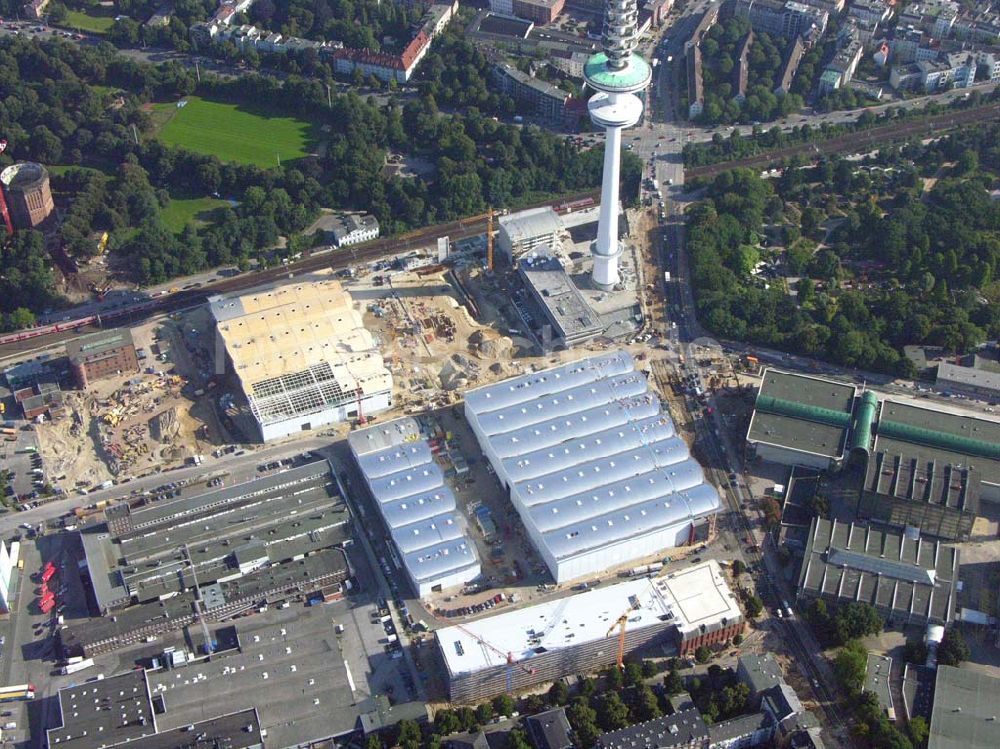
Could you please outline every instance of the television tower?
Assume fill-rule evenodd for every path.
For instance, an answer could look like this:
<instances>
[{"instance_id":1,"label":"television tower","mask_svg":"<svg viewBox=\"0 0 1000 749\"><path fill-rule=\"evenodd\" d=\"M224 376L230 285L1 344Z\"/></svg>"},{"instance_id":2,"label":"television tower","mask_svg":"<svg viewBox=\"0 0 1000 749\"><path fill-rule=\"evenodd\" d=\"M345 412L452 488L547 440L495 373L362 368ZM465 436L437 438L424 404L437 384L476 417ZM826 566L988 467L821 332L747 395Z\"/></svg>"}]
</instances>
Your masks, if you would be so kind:
<instances>
[{"instance_id":1,"label":"television tower","mask_svg":"<svg viewBox=\"0 0 1000 749\"><path fill-rule=\"evenodd\" d=\"M634 93L645 89L651 79L651 66L634 52L637 45L637 0L607 0L603 37L602 51L592 56L584 66L585 82L597 92L588 102L590 117L595 124L604 128L606 133L598 237L591 251L594 257L593 282L599 288L610 291L619 281L618 261L621 254L618 238L620 157L622 129L636 125L642 116L643 103Z\"/></svg>"}]
</instances>

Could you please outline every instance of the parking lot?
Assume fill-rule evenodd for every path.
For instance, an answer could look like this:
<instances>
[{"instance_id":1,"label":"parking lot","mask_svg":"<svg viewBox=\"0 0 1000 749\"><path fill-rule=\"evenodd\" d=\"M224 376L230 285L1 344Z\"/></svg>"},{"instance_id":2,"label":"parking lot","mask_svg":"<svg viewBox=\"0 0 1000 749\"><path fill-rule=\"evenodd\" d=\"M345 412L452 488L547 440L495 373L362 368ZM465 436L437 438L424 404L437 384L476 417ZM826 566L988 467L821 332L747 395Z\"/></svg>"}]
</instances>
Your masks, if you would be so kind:
<instances>
[{"instance_id":1,"label":"parking lot","mask_svg":"<svg viewBox=\"0 0 1000 749\"><path fill-rule=\"evenodd\" d=\"M12 509L18 504L17 497L27 502L35 499L40 493L45 484L53 478L47 475L41 456L38 452L38 443L33 427L25 421L7 422L11 427L4 427L5 432L0 450L0 469L7 471L9 479L4 488L3 506Z\"/></svg>"}]
</instances>

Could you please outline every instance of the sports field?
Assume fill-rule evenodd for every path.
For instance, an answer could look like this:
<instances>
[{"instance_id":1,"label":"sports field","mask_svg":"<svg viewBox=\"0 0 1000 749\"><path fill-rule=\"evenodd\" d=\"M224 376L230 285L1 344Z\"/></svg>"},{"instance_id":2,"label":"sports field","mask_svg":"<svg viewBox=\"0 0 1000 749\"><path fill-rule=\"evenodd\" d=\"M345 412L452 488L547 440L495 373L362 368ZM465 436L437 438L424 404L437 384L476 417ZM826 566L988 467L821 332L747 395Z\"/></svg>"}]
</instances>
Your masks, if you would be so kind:
<instances>
[{"instance_id":1,"label":"sports field","mask_svg":"<svg viewBox=\"0 0 1000 749\"><path fill-rule=\"evenodd\" d=\"M185 99L186 105L179 107L174 103L155 105L154 119L164 123L158 134L159 139L166 144L180 146L196 152L216 155L222 161L249 163L265 168L277 166L280 158L282 164L304 157L311 152L313 125L307 121L289 117L271 115L263 111L253 111L241 106L213 101L192 96Z\"/></svg>"},{"instance_id":2,"label":"sports field","mask_svg":"<svg viewBox=\"0 0 1000 749\"><path fill-rule=\"evenodd\" d=\"M68 28L96 34L105 34L114 23L114 19L111 14L103 15L100 11L95 9L91 14L76 10L67 10L65 19L58 25Z\"/></svg>"},{"instance_id":3,"label":"sports field","mask_svg":"<svg viewBox=\"0 0 1000 749\"><path fill-rule=\"evenodd\" d=\"M212 222L214 218L213 214L216 210L228 206L227 201L210 197L190 198L171 198L167 207L161 210L160 215L164 225L175 234L180 232L188 222L198 225Z\"/></svg>"}]
</instances>

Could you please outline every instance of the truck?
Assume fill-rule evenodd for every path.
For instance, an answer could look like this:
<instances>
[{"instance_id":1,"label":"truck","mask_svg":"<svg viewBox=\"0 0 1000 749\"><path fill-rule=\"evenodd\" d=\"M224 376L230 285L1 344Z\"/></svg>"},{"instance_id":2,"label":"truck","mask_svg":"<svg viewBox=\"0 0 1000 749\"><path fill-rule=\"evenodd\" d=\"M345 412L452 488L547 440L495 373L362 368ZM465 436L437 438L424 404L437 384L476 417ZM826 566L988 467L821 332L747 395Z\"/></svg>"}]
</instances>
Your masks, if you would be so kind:
<instances>
[{"instance_id":1,"label":"truck","mask_svg":"<svg viewBox=\"0 0 1000 749\"><path fill-rule=\"evenodd\" d=\"M653 178L651 181L652 187L654 191L658 192L659 190L659 184L657 179Z\"/></svg>"},{"instance_id":2,"label":"truck","mask_svg":"<svg viewBox=\"0 0 1000 749\"><path fill-rule=\"evenodd\" d=\"M68 663L62 667L61 672L64 675L70 675L94 666L95 664L93 658L86 658L74 663Z\"/></svg>"},{"instance_id":3,"label":"truck","mask_svg":"<svg viewBox=\"0 0 1000 749\"><path fill-rule=\"evenodd\" d=\"M666 284L671 282L671 272L667 271L666 271L664 275L665 280Z\"/></svg>"}]
</instances>

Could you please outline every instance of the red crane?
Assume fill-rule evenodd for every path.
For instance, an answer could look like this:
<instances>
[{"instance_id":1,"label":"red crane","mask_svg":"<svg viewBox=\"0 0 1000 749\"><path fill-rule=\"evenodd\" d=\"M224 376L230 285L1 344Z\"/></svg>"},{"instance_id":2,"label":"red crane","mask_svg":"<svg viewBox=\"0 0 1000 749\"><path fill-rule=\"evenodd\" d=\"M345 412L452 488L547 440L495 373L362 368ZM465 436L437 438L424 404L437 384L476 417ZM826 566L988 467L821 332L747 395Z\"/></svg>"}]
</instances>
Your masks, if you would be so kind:
<instances>
[{"instance_id":1,"label":"red crane","mask_svg":"<svg viewBox=\"0 0 1000 749\"><path fill-rule=\"evenodd\" d=\"M14 230L5 199L2 188L0 188L0 212L2 214L8 236L13 234ZM0 155L6 150L8 143L7 139L0 139Z\"/></svg>"}]
</instances>

